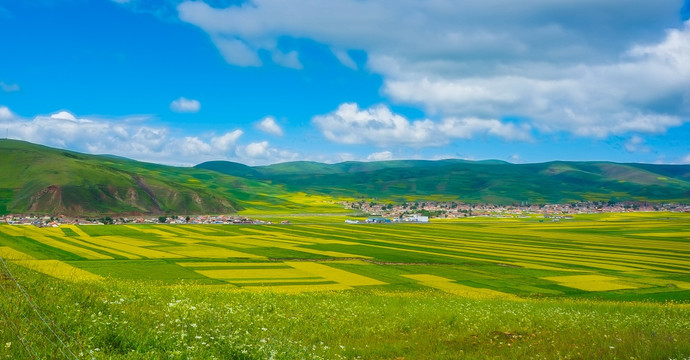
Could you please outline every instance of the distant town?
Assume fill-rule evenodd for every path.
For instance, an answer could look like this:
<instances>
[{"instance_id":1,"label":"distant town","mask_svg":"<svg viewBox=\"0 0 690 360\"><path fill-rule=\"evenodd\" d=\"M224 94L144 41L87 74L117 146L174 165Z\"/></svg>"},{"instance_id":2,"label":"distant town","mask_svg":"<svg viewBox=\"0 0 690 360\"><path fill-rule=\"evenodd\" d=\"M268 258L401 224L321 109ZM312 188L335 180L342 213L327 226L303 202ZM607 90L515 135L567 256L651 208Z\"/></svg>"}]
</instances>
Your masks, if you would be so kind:
<instances>
[{"instance_id":1,"label":"distant town","mask_svg":"<svg viewBox=\"0 0 690 360\"><path fill-rule=\"evenodd\" d=\"M472 204L453 202L409 202L401 204L379 203L372 201L360 201L358 202L342 202L343 208L352 210L354 214L344 222L350 224L385 223L428 223L432 219L487 218L534 218L555 221L574 219L574 215L583 214L640 212L690 212L690 204L665 204L634 202L613 203L603 202L583 202L564 204L522 204L516 205ZM265 225L278 224L287 225L291 223L288 219L277 222L255 219L246 216L232 215L181 215L135 216L72 217L61 215L54 216L44 215L9 214L0 216L0 222L12 225L32 225L40 227L58 227L63 224L80 225L159 224L224 224L247 225Z\"/></svg>"},{"instance_id":2,"label":"distant town","mask_svg":"<svg viewBox=\"0 0 690 360\"><path fill-rule=\"evenodd\" d=\"M506 205L484 204L470 204L454 202L428 202L420 201L397 204L360 201L358 202L345 202L341 203L345 208L371 215L394 219L403 219L412 214L417 214L431 218L439 218L450 219L468 217L515 217L536 215L551 216L605 213L638 212L652 212L656 211L675 212L690 212L690 204L679 204L671 203L665 204L641 202L578 202L563 204L522 204Z\"/></svg>"}]
</instances>

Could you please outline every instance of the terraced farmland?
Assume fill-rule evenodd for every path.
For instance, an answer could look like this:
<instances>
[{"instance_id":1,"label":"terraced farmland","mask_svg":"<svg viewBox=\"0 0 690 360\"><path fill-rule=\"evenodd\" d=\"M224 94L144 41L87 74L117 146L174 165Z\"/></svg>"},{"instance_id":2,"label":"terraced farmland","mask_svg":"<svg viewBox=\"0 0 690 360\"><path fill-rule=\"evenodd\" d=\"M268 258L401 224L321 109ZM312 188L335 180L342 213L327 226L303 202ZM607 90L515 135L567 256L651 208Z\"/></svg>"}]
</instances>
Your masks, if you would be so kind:
<instances>
[{"instance_id":1,"label":"terraced farmland","mask_svg":"<svg viewBox=\"0 0 690 360\"><path fill-rule=\"evenodd\" d=\"M86 279L113 278L158 281L169 284L181 281L193 281L205 286L294 293L332 290L371 289L386 291L434 290L474 298L505 298L566 297L623 300L690 300L690 216L668 217L656 214L641 216L605 217L556 223L527 220L443 222L427 224L365 225L326 224L243 226L193 225L71 226L47 228L0 226L0 254L8 261L58 278L78 281Z\"/></svg>"}]
</instances>

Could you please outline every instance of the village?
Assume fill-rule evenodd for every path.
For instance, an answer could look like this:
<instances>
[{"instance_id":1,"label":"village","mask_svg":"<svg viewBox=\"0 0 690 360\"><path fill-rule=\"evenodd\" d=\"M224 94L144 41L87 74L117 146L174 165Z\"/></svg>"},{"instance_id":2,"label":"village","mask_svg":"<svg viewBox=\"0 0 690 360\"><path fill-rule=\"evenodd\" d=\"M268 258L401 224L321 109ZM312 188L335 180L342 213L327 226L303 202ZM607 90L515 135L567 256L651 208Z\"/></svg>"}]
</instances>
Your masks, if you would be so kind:
<instances>
[{"instance_id":1,"label":"village","mask_svg":"<svg viewBox=\"0 0 690 360\"><path fill-rule=\"evenodd\" d=\"M245 216L219 215L179 216L175 215L146 217L142 216L132 217L119 217L113 218L109 216L97 218L85 217L70 217L62 215L57 216L35 215L6 215L0 217L0 223L6 223L12 225L33 225L39 227L58 227L61 225L112 225L135 224L231 224L239 225L240 224L249 225L273 224L273 222L254 219ZM289 224L290 220L282 220L280 224Z\"/></svg>"},{"instance_id":2,"label":"village","mask_svg":"<svg viewBox=\"0 0 690 360\"><path fill-rule=\"evenodd\" d=\"M344 222L349 224L412 223L429 223L431 219L488 218L534 218L553 221L568 220L573 219L574 215L583 214L641 212L683 212L690 213L690 204L660 204L629 202L619 203L593 202L584 202L565 204L518 204L509 206L490 204L469 204L454 202L426 202L422 201L397 204L360 201L358 202L342 202L343 207L356 213ZM275 224L286 225L290 224L291 220L269 221L238 215L177 215L104 217L73 217L62 215L53 216L30 214L11 214L9 215L0 215L0 222L12 225L31 225L41 227L58 227L62 225L111 225L134 224L213 224L236 225L271 225Z\"/></svg>"},{"instance_id":3,"label":"village","mask_svg":"<svg viewBox=\"0 0 690 360\"><path fill-rule=\"evenodd\" d=\"M664 204L641 202L582 202L562 204L521 204L507 205L485 204L471 204L455 202L428 202L420 201L397 204L360 201L340 203L347 209L351 209L374 217L370 219L385 218L391 219L391 222L424 222L424 217L433 218L449 219L473 217L497 217L501 218L542 216L544 218L572 218L573 215L582 214L639 212L690 212L690 204L676 204L672 203Z\"/></svg>"}]
</instances>

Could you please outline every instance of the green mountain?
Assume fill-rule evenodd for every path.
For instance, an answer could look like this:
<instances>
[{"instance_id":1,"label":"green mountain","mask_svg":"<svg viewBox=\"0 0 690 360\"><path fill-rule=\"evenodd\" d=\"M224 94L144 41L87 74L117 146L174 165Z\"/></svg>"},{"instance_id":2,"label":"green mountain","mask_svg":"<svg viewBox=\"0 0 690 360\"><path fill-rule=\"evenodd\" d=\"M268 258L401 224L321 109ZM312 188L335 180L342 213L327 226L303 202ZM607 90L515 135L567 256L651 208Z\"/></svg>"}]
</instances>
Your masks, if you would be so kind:
<instances>
[{"instance_id":1,"label":"green mountain","mask_svg":"<svg viewBox=\"0 0 690 360\"><path fill-rule=\"evenodd\" d=\"M244 210L274 212L308 212L337 211L341 208L331 204L316 206L302 196L286 192L281 187L258 181L202 169L165 166L141 162L115 156L89 155L37 145L15 140L0 140L0 213L23 213L81 215L126 214L226 214Z\"/></svg>"},{"instance_id":2,"label":"green mountain","mask_svg":"<svg viewBox=\"0 0 690 360\"><path fill-rule=\"evenodd\" d=\"M477 162L458 160L424 161L347 162L336 164L326 164L311 162L293 162L253 167L231 162L217 161L200 164L195 167L174 167L141 162L115 156L82 154L14 140L0 140L0 213L25 213L79 215L128 214L226 214L240 211L253 214L300 213L330 213L344 211L335 199L375 199L388 202L417 201L451 201L508 204L521 202L538 203L558 203L578 201L642 201L690 203L690 165L621 164L606 162L553 162L537 164L514 164L498 161L483 161Z\"/></svg>"},{"instance_id":3,"label":"green mountain","mask_svg":"<svg viewBox=\"0 0 690 360\"><path fill-rule=\"evenodd\" d=\"M420 161L406 160L400 161L366 162L347 162L330 165L310 162L294 162L255 167L220 161L199 164L195 167L282 185L287 190L342 197L376 199L387 201L438 200L507 204L523 202L536 203L558 203L580 201L619 201L690 202L690 165L621 164L608 162L553 162L534 164L515 164L499 161L470 161L458 160Z\"/></svg>"}]
</instances>

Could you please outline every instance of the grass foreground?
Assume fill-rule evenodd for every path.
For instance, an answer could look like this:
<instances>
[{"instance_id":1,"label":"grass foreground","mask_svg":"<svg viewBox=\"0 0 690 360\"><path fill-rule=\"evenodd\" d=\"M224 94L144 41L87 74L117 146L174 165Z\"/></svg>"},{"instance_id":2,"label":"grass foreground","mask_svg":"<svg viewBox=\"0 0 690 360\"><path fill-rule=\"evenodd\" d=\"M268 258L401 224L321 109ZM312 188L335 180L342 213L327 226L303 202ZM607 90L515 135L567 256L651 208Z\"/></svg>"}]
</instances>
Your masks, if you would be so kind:
<instances>
[{"instance_id":1,"label":"grass foreground","mask_svg":"<svg viewBox=\"0 0 690 360\"><path fill-rule=\"evenodd\" d=\"M506 219L446 221L429 224L345 225L336 217L291 218L294 224L256 226L208 225L64 226L57 228L0 225L0 359L524 359L690 359L690 214L639 213L584 215L570 221L542 223L542 219Z\"/></svg>"},{"instance_id":2,"label":"grass foreground","mask_svg":"<svg viewBox=\"0 0 690 360\"><path fill-rule=\"evenodd\" d=\"M3 295L0 304L0 354L7 359L41 358L152 359L429 359L475 359L498 358L521 359L687 359L690 355L690 305L674 303L616 302L571 299L519 300L489 299L475 300L432 291L388 292L373 290L288 294L248 291L191 284L164 285L154 282L111 279L84 283L66 282L8 263L0 283Z\"/></svg>"}]
</instances>

